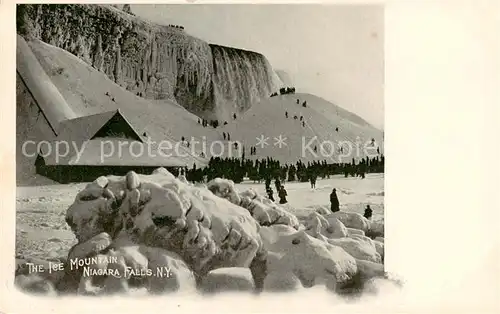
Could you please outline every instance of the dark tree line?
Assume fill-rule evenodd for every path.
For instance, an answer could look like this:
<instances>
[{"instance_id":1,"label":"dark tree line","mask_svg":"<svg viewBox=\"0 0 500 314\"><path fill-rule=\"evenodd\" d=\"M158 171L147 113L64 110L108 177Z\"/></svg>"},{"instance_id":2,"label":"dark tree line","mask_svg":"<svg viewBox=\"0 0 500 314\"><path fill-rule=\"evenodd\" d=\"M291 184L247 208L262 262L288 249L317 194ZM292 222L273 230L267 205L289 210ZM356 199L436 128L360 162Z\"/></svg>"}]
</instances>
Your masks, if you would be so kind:
<instances>
[{"instance_id":1,"label":"dark tree line","mask_svg":"<svg viewBox=\"0 0 500 314\"><path fill-rule=\"evenodd\" d=\"M348 163L329 163L325 160L305 163L301 161L291 164L281 164L279 161L269 157L255 160L246 159L244 153L242 158L228 158L214 157L210 158L208 165L203 168L197 168L195 164L191 169L186 168L182 171L186 176L187 180L194 182L207 182L217 177L229 179L239 184L246 177L255 182L274 180L294 182L293 181L305 182L313 180L317 178L328 178L332 175L337 175L342 174L346 177L354 177L358 176L364 179L365 173L383 173L384 169L385 159L383 155L372 158L367 157L356 163L354 159Z\"/></svg>"}]
</instances>

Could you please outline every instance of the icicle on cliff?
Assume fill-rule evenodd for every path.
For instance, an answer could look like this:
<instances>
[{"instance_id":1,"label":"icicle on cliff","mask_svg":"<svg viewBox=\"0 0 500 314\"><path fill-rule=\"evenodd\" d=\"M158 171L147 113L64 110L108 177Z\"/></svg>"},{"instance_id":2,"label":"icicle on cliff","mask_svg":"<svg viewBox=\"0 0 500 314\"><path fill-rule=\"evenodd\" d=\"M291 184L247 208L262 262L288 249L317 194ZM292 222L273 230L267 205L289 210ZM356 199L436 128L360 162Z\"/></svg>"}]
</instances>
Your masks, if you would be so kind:
<instances>
[{"instance_id":1,"label":"icicle on cliff","mask_svg":"<svg viewBox=\"0 0 500 314\"><path fill-rule=\"evenodd\" d=\"M249 108L250 104L257 102L263 97L268 97L275 88L273 80L273 71L266 58L261 54L254 52L214 45L210 45L213 58L213 64L214 68L213 81L215 101L218 105L237 112L243 111Z\"/></svg>"},{"instance_id":2,"label":"icicle on cliff","mask_svg":"<svg viewBox=\"0 0 500 314\"><path fill-rule=\"evenodd\" d=\"M244 111L263 97L267 97L278 88L277 76L264 55L255 52L209 44L204 41L189 35L182 29L154 24L127 13L108 5L71 4L67 5L24 4L18 5L17 32L29 40L38 39L60 48L67 50L98 70L103 72L113 81L138 96L150 99L165 99L177 102L188 110L202 117L227 119L235 112Z\"/></svg>"}]
</instances>

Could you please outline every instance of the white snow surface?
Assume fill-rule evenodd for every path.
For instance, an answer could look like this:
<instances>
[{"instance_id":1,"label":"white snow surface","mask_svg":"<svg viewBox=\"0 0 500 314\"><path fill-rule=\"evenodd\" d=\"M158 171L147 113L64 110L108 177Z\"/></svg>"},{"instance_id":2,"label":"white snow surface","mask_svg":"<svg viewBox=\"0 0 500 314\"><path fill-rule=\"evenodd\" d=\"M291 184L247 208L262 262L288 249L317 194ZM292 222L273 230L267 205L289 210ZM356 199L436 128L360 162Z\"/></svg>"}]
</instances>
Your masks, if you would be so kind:
<instances>
[{"instance_id":1,"label":"white snow surface","mask_svg":"<svg viewBox=\"0 0 500 314\"><path fill-rule=\"evenodd\" d=\"M296 290L296 278L290 274L299 275L304 285L313 283L317 280L326 280L334 274L337 283L344 282L358 273L356 265L358 259L368 263L375 262L377 269L383 269L381 258L383 258L383 241L374 241L360 234L351 234L341 240L330 241L319 236L315 239L302 231L295 231L291 226L282 226L262 227L261 234L264 247L270 251L278 253L276 261L267 260L270 272L283 271L288 274L285 282L277 282L272 276L265 282L266 290ZM85 188L85 184L50 185L34 187L18 187L17 203L18 211L17 225L18 233L16 257L20 259L30 257L47 258L47 252L54 252L55 257L63 256L68 247L74 245L74 237L62 220L69 206L75 199L75 195ZM282 206L297 216L301 221L319 208L329 208L329 198L332 188L336 188L341 207L341 211L345 212L362 214L366 205L370 204L375 213L371 221L383 222L383 195L377 192L383 191L383 175L369 174L365 179L336 176L323 180L318 180L316 189L311 189L309 183L286 182L285 186L288 191L289 203ZM235 192L251 195L247 190L251 189L260 195L264 194L264 183L246 182L234 185ZM175 180L168 172L165 178L166 182L174 179L180 189L195 186ZM362 274L365 280L371 278L372 272L370 267L366 274ZM42 224L34 218L41 218L47 216ZM231 203L221 199L226 206ZM240 273L236 271L238 276L247 278ZM249 280L240 279L245 283ZM59 223L54 225L52 220ZM227 270L221 269L222 274Z\"/></svg>"}]
</instances>

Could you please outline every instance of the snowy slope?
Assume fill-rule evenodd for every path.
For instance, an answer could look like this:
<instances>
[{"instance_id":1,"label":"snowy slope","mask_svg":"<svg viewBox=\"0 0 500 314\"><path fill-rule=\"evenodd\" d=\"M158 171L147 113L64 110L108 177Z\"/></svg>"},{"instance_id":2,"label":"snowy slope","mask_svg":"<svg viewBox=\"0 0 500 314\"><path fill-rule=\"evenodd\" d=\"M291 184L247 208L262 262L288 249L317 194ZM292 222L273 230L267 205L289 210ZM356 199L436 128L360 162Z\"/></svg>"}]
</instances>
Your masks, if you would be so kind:
<instances>
[{"instance_id":1,"label":"snowy slope","mask_svg":"<svg viewBox=\"0 0 500 314\"><path fill-rule=\"evenodd\" d=\"M94 69L80 59L64 50L39 41L32 41L30 46L44 69L63 96L78 116L87 115L120 108L126 117L140 133L146 132L154 141L159 142L164 140L174 143L180 140L180 137L189 135L200 136L207 134L217 136L214 130L203 128L197 124L198 118L177 104L171 102L161 101L152 102L136 96L113 82L102 73ZM200 164L206 163L204 159L198 157L188 156L184 158L191 164L195 161ZM182 154L190 154L190 151L183 149Z\"/></svg>"},{"instance_id":2,"label":"snowy slope","mask_svg":"<svg viewBox=\"0 0 500 314\"><path fill-rule=\"evenodd\" d=\"M177 143L183 135L187 140L192 137L199 141L205 141L207 145L206 156L210 156L210 146L213 141L223 139L222 132L231 133L231 141L238 141L244 144L246 156L250 158L250 146L256 146L257 142L256 138L262 135L270 138L266 141L269 145L264 148L257 147L257 158L268 156L278 159L282 162L294 162L299 159L304 161L317 160L339 161L337 149L331 153L331 146L325 143L326 154L316 157L308 151L302 156L302 143L306 144L316 137L316 141L310 147L317 146L320 153L320 141L331 141L336 145L341 141L350 141L355 148L374 137L380 146L382 133L357 116L319 97L308 94L283 95L267 98L254 105L246 112L238 115L236 120L229 120L227 125L215 129L210 127L205 128L198 124L198 117L176 103L167 101L151 101L136 96L113 82L102 73L94 69L80 59L64 50L39 41L28 43L44 69L65 99L77 115L85 115L120 108L141 134L145 131L156 141L166 140ZM274 145L276 139L281 133L287 145L280 148ZM352 151L350 155L341 160L350 161L353 157L364 156L363 152ZM305 128L298 119L293 119L294 115L303 116L305 121ZM227 155L230 145L226 141L224 151ZM197 145L195 155L201 153L201 145ZM307 108L302 107L302 101L307 101ZM206 159L197 158L198 163L203 163ZM288 111L289 119L285 119L285 111ZM221 149L215 148L214 153L218 153ZM186 159L194 162L193 156ZM233 156L237 155L237 151L232 151ZM295 103L298 98L300 103ZM334 131L337 126L339 131Z\"/></svg>"},{"instance_id":3,"label":"snowy slope","mask_svg":"<svg viewBox=\"0 0 500 314\"><path fill-rule=\"evenodd\" d=\"M267 140L268 145L263 147L257 146L257 155L274 157L287 162L294 162L299 159L304 161L317 160L338 161L338 150L331 154L331 147L330 142L337 146L342 141L349 141L352 146L351 154L342 160L349 161L353 158L364 157L363 145L374 137L383 154L382 133L359 117L319 97L309 94L290 94L272 97L255 105L241 117L233 121L221 130L231 133L231 140L239 140L247 147L256 145L258 137L263 135ZM318 147L318 158L305 148L312 139L314 143L308 146L314 151L314 146ZM276 139L281 135L287 145L280 148ZM325 153L320 156L320 143L324 143ZM305 127L300 120L300 115L304 117ZM307 101L307 108L302 107L303 101ZM376 149L367 152L376 154ZM302 148L304 148L305 155L302 155ZM285 112L288 112L288 118L285 117ZM360 147L358 155L356 147ZM296 114L299 119L293 119ZM299 98L299 105L295 102ZM344 156L347 152L344 148Z\"/></svg>"}]
</instances>

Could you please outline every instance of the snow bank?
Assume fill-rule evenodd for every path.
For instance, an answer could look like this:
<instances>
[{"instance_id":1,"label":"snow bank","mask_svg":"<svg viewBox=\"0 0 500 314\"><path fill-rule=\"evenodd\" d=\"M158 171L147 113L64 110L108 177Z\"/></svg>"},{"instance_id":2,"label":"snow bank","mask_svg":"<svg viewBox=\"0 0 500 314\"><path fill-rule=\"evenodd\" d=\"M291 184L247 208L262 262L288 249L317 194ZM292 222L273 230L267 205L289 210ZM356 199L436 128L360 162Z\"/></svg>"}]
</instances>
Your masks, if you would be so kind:
<instances>
[{"instance_id":1,"label":"snow bank","mask_svg":"<svg viewBox=\"0 0 500 314\"><path fill-rule=\"evenodd\" d=\"M374 242L377 253L379 253L382 258L382 262L383 261L385 253L384 244L385 243L375 240L374 241Z\"/></svg>"},{"instance_id":2,"label":"snow bank","mask_svg":"<svg viewBox=\"0 0 500 314\"><path fill-rule=\"evenodd\" d=\"M319 214L313 211L308 217L304 223L307 233L312 236L317 238L321 235L327 238L339 238L346 237L348 233L346 228L343 223L339 220L333 217L326 217Z\"/></svg>"},{"instance_id":3,"label":"snow bank","mask_svg":"<svg viewBox=\"0 0 500 314\"><path fill-rule=\"evenodd\" d=\"M276 270L269 273L266 277L264 283L264 291L273 292L289 292L298 290L303 289L302 283L292 271L286 270Z\"/></svg>"},{"instance_id":4,"label":"snow bank","mask_svg":"<svg viewBox=\"0 0 500 314\"><path fill-rule=\"evenodd\" d=\"M333 278L336 282L343 283L349 281L356 274L357 270L355 259L341 248L310 236L305 231L297 231L296 233L281 236L273 245L273 250L283 254L280 260L274 263L273 267L278 270L293 273L297 276L305 287L313 286L317 278L324 279Z\"/></svg>"},{"instance_id":5,"label":"snow bank","mask_svg":"<svg viewBox=\"0 0 500 314\"><path fill-rule=\"evenodd\" d=\"M369 230L369 223L361 216L343 212L324 215L314 212L303 219L302 227L296 216L252 190L238 192L230 180L214 179L204 187L176 178L162 167L149 175L139 175L131 171L125 176L113 176L99 177L76 195L74 202L67 210L66 221L80 242L70 250L68 262L73 258L101 257L104 261L93 266L94 270L123 273L129 268L143 271L165 267L169 269L169 278L150 276L141 282L139 288L130 286L130 279L105 275L104 288L94 285L93 276L82 276L82 271L67 267L64 274L56 278L18 278L19 286L26 287L37 286L39 290L49 294L51 285L60 293L105 294L145 290L152 294L197 290L204 292L237 291L292 291L316 285L325 285L335 291L352 285L361 286L364 281L383 275L382 255L383 243L364 236L364 230Z\"/></svg>"},{"instance_id":6,"label":"snow bank","mask_svg":"<svg viewBox=\"0 0 500 314\"><path fill-rule=\"evenodd\" d=\"M375 246L372 246L366 242L359 240L351 238L342 238L340 239L329 239L328 241L329 243L342 248L348 253L355 258L372 262L377 263L381 263L381 256L376 250Z\"/></svg>"},{"instance_id":7,"label":"snow bank","mask_svg":"<svg viewBox=\"0 0 500 314\"><path fill-rule=\"evenodd\" d=\"M258 230L262 239L264 247L269 251L273 251L273 247L276 242L283 236L294 234L297 230L291 227L284 225L275 225L267 227L262 227Z\"/></svg>"},{"instance_id":8,"label":"snow bank","mask_svg":"<svg viewBox=\"0 0 500 314\"><path fill-rule=\"evenodd\" d=\"M362 230L362 231L366 232L371 229L370 228L370 221L364 217L360 214L356 213L340 211L338 211L325 216L325 217L329 218L331 217L336 218L342 222L346 227L351 228Z\"/></svg>"},{"instance_id":9,"label":"snow bank","mask_svg":"<svg viewBox=\"0 0 500 314\"><path fill-rule=\"evenodd\" d=\"M375 237L379 236L383 237L384 235L384 223L382 222L372 222L371 221L369 230L367 232L371 237Z\"/></svg>"},{"instance_id":10,"label":"snow bank","mask_svg":"<svg viewBox=\"0 0 500 314\"><path fill-rule=\"evenodd\" d=\"M362 230L357 229L353 228L347 228L348 236L357 235L365 236L365 232Z\"/></svg>"},{"instance_id":11,"label":"snow bank","mask_svg":"<svg viewBox=\"0 0 500 314\"><path fill-rule=\"evenodd\" d=\"M201 280L200 290L206 293L224 292L233 291L238 291L240 292L245 291L249 292L254 290L254 284L252 276L248 268L236 268L223 268L211 271Z\"/></svg>"},{"instance_id":12,"label":"snow bank","mask_svg":"<svg viewBox=\"0 0 500 314\"><path fill-rule=\"evenodd\" d=\"M297 229L299 226L299 222L296 216L291 213L284 208L264 197L258 194L255 190L251 189L241 192L237 191L233 181L225 179L217 178L207 184L209 190L219 197L224 198L236 205L246 208L251 213L253 218L258 221L260 225L265 226L276 224L282 224L290 226Z\"/></svg>"}]
</instances>

